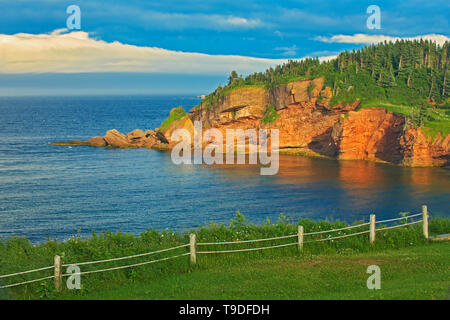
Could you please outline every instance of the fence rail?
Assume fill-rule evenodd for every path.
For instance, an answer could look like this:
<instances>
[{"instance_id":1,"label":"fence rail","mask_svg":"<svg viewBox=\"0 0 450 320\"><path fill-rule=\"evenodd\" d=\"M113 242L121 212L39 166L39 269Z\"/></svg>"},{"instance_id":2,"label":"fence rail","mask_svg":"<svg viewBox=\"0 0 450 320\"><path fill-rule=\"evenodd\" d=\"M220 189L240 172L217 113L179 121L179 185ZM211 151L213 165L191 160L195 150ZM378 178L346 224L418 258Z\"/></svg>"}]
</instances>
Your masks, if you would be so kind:
<instances>
[{"instance_id":1,"label":"fence rail","mask_svg":"<svg viewBox=\"0 0 450 320\"><path fill-rule=\"evenodd\" d=\"M14 274L1 275L0 278L5 278L20 275L31 273L35 272L42 271L55 268L53 267L55 266L47 266L49 267L45 267L37 269L30 270L21 272L13 273Z\"/></svg>"},{"instance_id":2,"label":"fence rail","mask_svg":"<svg viewBox=\"0 0 450 320\"><path fill-rule=\"evenodd\" d=\"M42 278L31 280L18 283L11 284L0 287L1 288L8 288L31 283L43 281L48 279L52 279L55 277L53 276L47 276Z\"/></svg>"},{"instance_id":3,"label":"fence rail","mask_svg":"<svg viewBox=\"0 0 450 320\"><path fill-rule=\"evenodd\" d=\"M422 218L421 220L419 220L414 222L406 223L398 225L391 226L382 228L377 230L378 231L386 230L396 228L405 226L410 225L416 224L424 221L423 220Z\"/></svg>"},{"instance_id":4,"label":"fence rail","mask_svg":"<svg viewBox=\"0 0 450 320\"><path fill-rule=\"evenodd\" d=\"M344 230L351 229L363 226L369 225L370 223L370 222L368 223L364 223L350 226L336 229L329 230L325 230L316 232L304 233L304 235L311 235L327 233L335 232Z\"/></svg>"},{"instance_id":5,"label":"fence rail","mask_svg":"<svg viewBox=\"0 0 450 320\"><path fill-rule=\"evenodd\" d=\"M196 244L200 246L203 245L216 245L235 244L250 243L266 241L283 239L295 237L297 237L297 234L291 234L293 235L282 236L269 238L265 238L252 240L242 240L234 241L218 242L202 243L198 243Z\"/></svg>"},{"instance_id":6,"label":"fence rail","mask_svg":"<svg viewBox=\"0 0 450 320\"><path fill-rule=\"evenodd\" d=\"M253 251L270 249L275 248L285 247L299 244L296 242L293 243L291 243L278 245L263 247L254 248L240 249L229 250L211 251L205 251L197 252L197 254L205 254L224 253L229 253L240 252Z\"/></svg>"},{"instance_id":7,"label":"fence rail","mask_svg":"<svg viewBox=\"0 0 450 320\"><path fill-rule=\"evenodd\" d=\"M62 264L60 256L55 256L54 265L46 267L8 274L4 275L0 275L0 279L53 269L54 273L53 275L31 280L0 286L0 289L13 287L51 279L55 280L55 287L60 291L62 287L61 284L62 278L70 276L75 274L69 273L63 274L62 270L64 267L90 265L143 257L189 247L189 252L172 256L121 266L81 272L76 275L84 275L130 268L174 259L186 256L190 256L191 264L195 264L197 254L215 254L245 252L280 248L297 245L299 250L302 250L305 243L320 242L355 236L370 233L369 240L372 245L375 241L375 233L381 231L421 223L423 224L423 235L428 240L428 213L427 206L423 205L421 213L414 214L398 218L376 221L374 215L370 215L370 222L335 229L304 233L304 227L299 225L297 234L288 235L276 237L245 240L210 242L197 242L195 234L191 234L189 243L173 247L150 252L114 258L73 263ZM296 242L251 248L204 251L197 251L197 246L235 245L236 244L255 243L285 239L295 238L294 237L298 238ZM363 227L368 225L370 230L365 230L342 235L312 240L304 241L304 236L309 236L330 233ZM376 224L405 220L402 224L384 227L376 229ZM423 216L419 221L407 222L407 219L416 217Z\"/></svg>"},{"instance_id":8,"label":"fence rail","mask_svg":"<svg viewBox=\"0 0 450 320\"><path fill-rule=\"evenodd\" d=\"M378 221L376 221L376 224L390 222L394 221L403 220L407 221L408 218L412 218L418 216L423 215L423 213L417 213L419 214L408 215L410 216L405 216L397 218L384 220Z\"/></svg>"},{"instance_id":9,"label":"fence rail","mask_svg":"<svg viewBox=\"0 0 450 320\"><path fill-rule=\"evenodd\" d=\"M370 232L370 230L365 230L367 231L358 232L344 235L340 236L330 237L321 239L317 239L303 242L306 243L318 242L332 240L349 237L358 235L365 234Z\"/></svg>"},{"instance_id":10,"label":"fence rail","mask_svg":"<svg viewBox=\"0 0 450 320\"><path fill-rule=\"evenodd\" d=\"M155 260L145 261L147 262L137 263L135 264L109 268L98 270L87 271L78 273L80 275L96 273L110 271L128 268L145 265L162 261L173 259L180 257L189 255L191 253L185 253L179 255L163 258ZM64 274L61 276L70 276L74 274L72 274Z\"/></svg>"},{"instance_id":11,"label":"fence rail","mask_svg":"<svg viewBox=\"0 0 450 320\"><path fill-rule=\"evenodd\" d=\"M121 257L108 259L91 261L83 262L80 263L62 264L62 267L67 267L73 265L78 265L76 266L95 264L109 262L114 261L118 261L122 260L135 258L140 257L147 256L164 252L170 251L181 248L189 246L189 244L186 244L178 246L169 248L156 251L139 254Z\"/></svg>"}]
</instances>

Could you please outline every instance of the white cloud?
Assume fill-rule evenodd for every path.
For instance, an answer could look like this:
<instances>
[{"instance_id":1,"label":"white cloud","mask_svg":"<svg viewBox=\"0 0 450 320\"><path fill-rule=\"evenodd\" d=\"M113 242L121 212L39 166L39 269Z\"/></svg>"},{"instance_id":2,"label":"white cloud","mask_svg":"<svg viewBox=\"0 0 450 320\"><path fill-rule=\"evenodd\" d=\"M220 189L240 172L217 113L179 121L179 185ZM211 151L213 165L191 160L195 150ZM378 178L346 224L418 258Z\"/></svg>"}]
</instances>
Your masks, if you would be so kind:
<instances>
[{"instance_id":1,"label":"white cloud","mask_svg":"<svg viewBox=\"0 0 450 320\"><path fill-rule=\"evenodd\" d=\"M220 74L229 73L232 69L244 74L258 71L262 71L269 67L286 62L286 59L270 59L231 55L214 55L167 50L160 48L129 45L118 42L107 42L90 37L88 33L81 31L74 31L69 33L64 29L59 29L47 34L30 34L22 33L11 35L0 34L0 73L72 73L95 72L153 72L187 74ZM247 23L243 21L236 21L233 23Z\"/></svg>"},{"instance_id":2,"label":"white cloud","mask_svg":"<svg viewBox=\"0 0 450 320\"><path fill-rule=\"evenodd\" d=\"M275 47L275 50L280 51L282 51L282 55L287 56L292 56L297 54L298 47L297 49L297 47L294 43L294 45L287 47Z\"/></svg>"},{"instance_id":3,"label":"white cloud","mask_svg":"<svg viewBox=\"0 0 450 320\"><path fill-rule=\"evenodd\" d=\"M263 25L261 21L258 19L249 19L238 17L230 16L232 17L225 18L224 23L232 26L236 26L240 27L242 26L248 28L252 28L256 27L261 26Z\"/></svg>"},{"instance_id":4,"label":"white cloud","mask_svg":"<svg viewBox=\"0 0 450 320\"><path fill-rule=\"evenodd\" d=\"M354 44L359 43L378 43L386 41L390 41L394 42L397 40L416 40L421 39L435 41L439 45L443 45L446 41L450 41L450 38L444 35L435 34L431 34L419 36L411 37L397 37L382 35L353 34L355 35L335 35L331 37L325 37L319 36L314 39L316 40L331 43L350 43Z\"/></svg>"},{"instance_id":5,"label":"white cloud","mask_svg":"<svg viewBox=\"0 0 450 320\"><path fill-rule=\"evenodd\" d=\"M326 61L329 61L333 59L337 58L337 55L331 55L327 56L323 56L319 57L318 58L320 62Z\"/></svg>"},{"instance_id":6,"label":"white cloud","mask_svg":"<svg viewBox=\"0 0 450 320\"><path fill-rule=\"evenodd\" d=\"M146 28L168 30L179 30L200 29L225 31L244 30L248 30L260 28L267 28L272 27L270 23L261 21L259 18L249 18L232 15L193 13L172 13L149 10L142 10L137 8L133 8L125 6L112 6L105 9L109 16L114 17L120 14L120 19L131 19Z\"/></svg>"}]
</instances>

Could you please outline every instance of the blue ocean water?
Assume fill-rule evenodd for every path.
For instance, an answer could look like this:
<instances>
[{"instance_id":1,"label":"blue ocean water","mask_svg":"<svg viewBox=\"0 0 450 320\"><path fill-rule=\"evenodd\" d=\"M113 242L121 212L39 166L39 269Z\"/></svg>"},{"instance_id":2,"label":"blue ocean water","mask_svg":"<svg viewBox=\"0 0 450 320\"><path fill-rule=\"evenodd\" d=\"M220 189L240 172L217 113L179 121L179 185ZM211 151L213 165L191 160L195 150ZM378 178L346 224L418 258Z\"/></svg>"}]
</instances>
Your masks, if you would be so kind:
<instances>
[{"instance_id":1,"label":"blue ocean water","mask_svg":"<svg viewBox=\"0 0 450 320\"><path fill-rule=\"evenodd\" d=\"M239 209L252 223L263 223L267 217L275 223L281 212L292 222L300 217L346 221L367 220L371 212L379 218L398 217L400 212L420 212L422 204L427 204L432 216L450 216L450 171L439 168L407 168L362 161L339 161L307 158L298 156L280 156L280 170L276 176L260 176L259 166L237 166L175 165L171 162L170 153L146 149L118 149L60 146L50 146L49 142L89 138L93 136L103 136L108 129L114 128L125 133L137 128L152 129L159 126L174 106L183 105L187 110L200 102L196 97L178 96L113 96L107 97L30 97L0 98L0 237L25 236L34 242L44 241L48 237L62 240L76 234L79 228L84 235L105 230L139 233L147 228L184 230L211 222L227 223Z\"/></svg>"}]
</instances>

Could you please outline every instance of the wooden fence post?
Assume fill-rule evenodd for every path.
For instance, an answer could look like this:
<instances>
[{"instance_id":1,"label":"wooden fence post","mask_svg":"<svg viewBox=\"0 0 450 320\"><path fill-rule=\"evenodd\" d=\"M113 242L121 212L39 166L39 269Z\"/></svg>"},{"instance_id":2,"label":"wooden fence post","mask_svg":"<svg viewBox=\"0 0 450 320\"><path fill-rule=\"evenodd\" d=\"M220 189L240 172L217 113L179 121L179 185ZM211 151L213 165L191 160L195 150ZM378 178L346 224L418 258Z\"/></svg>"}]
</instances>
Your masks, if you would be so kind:
<instances>
[{"instance_id":1,"label":"wooden fence post","mask_svg":"<svg viewBox=\"0 0 450 320\"><path fill-rule=\"evenodd\" d=\"M55 255L54 260L54 282L55 288L57 291L61 291L62 287L62 267L61 258L59 255Z\"/></svg>"},{"instance_id":2,"label":"wooden fence post","mask_svg":"<svg viewBox=\"0 0 450 320\"><path fill-rule=\"evenodd\" d=\"M422 206L423 224L423 233L425 238L427 239L429 238L428 227L428 215L427 206L425 205Z\"/></svg>"},{"instance_id":3,"label":"wooden fence post","mask_svg":"<svg viewBox=\"0 0 450 320\"><path fill-rule=\"evenodd\" d=\"M298 227L298 249L300 252L303 248L303 241L304 231L304 227L300 225Z\"/></svg>"},{"instance_id":4,"label":"wooden fence post","mask_svg":"<svg viewBox=\"0 0 450 320\"><path fill-rule=\"evenodd\" d=\"M190 234L190 261L192 265L196 264L196 235L194 234Z\"/></svg>"},{"instance_id":5,"label":"wooden fence post","mask_svg":"<svg viewBox=\"0 0 450 320\"><path fill-rule=\"evenodd\" d=\"M370 242L372 245L375 241L375 237L376 223L376 218L375 214L371 214L370 217Z\"/></svg>"}]
</instances>

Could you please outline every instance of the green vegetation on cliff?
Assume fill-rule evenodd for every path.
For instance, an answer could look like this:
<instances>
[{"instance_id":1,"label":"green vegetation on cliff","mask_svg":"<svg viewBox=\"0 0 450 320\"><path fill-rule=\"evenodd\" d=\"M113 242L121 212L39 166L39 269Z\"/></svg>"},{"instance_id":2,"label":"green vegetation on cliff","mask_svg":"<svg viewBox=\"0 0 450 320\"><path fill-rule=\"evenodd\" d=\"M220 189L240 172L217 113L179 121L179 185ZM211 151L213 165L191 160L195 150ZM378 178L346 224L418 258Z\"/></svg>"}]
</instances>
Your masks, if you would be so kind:
<instances>
[{"instance_id":1,"label":"green vegetation on cliff","mask_svg":"<svg viewBox=\"0 0 450 320\"><path fill-rule=\"evenodd\" d=\"M231 93L231 91L243 88L247 88L264 87L264 84L251 84L245 83L241 77L237 80L232 82L228 85L224 87L220 86L215 90L213 94L210 94L205 97L202 101L203 105L208 109L218 104L220 99Z\"/></svg>"},{"instance_id":2,"label":"green vegetation on cliff","mask_svg":"<svg viewBox=\"0 0 450 320\"><path fill-rule=\"evenodd\" d=\"M273 104L269 104L264 114L264 118L261 121L264 123L271 123L275 121L279 116L279 114L277 113Z\"/></svg>"},{"instance_id":3,"label":"green vegetation on cliff","mask_svg":"<svg viewBox=\"0 0 450 320\"><path fill-rule=\"evenodd\" d=\"M164 132L172 122L182 119L186 114L186 113L182 106L178 106L177 108L172 109L170 113L168 118L161 124L159 130L162 132Z\"/></svg>"}]
</instances>

